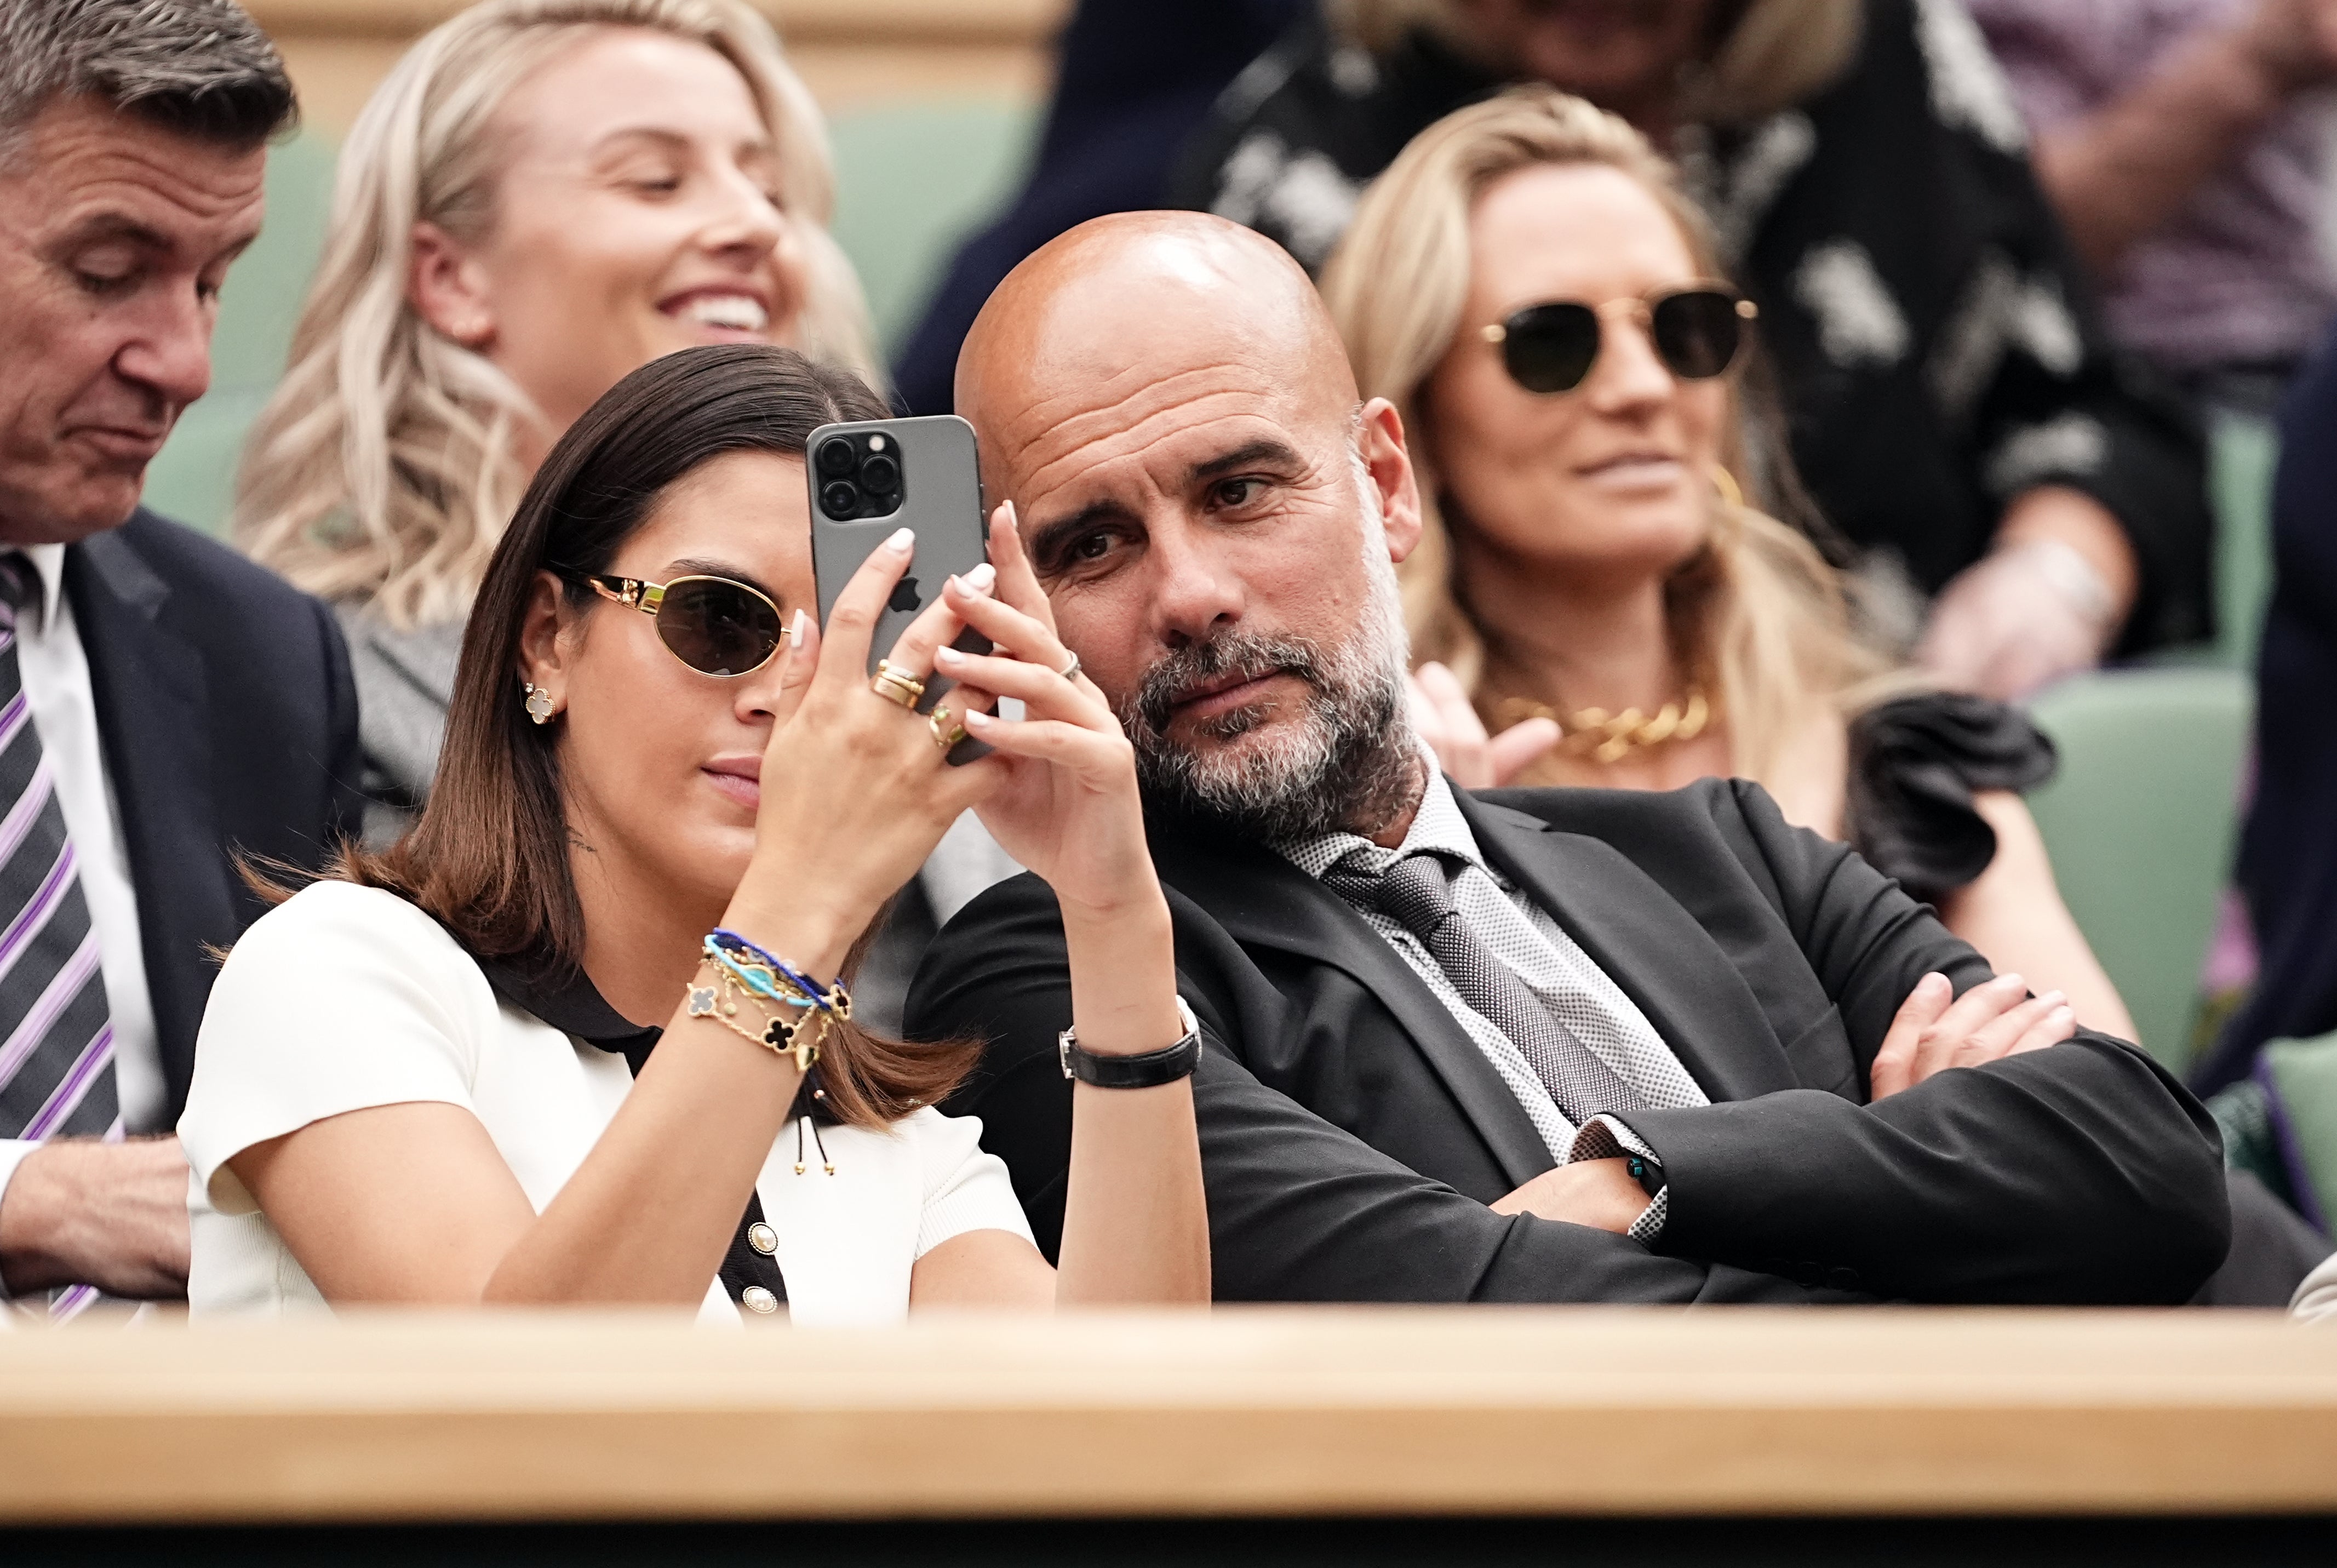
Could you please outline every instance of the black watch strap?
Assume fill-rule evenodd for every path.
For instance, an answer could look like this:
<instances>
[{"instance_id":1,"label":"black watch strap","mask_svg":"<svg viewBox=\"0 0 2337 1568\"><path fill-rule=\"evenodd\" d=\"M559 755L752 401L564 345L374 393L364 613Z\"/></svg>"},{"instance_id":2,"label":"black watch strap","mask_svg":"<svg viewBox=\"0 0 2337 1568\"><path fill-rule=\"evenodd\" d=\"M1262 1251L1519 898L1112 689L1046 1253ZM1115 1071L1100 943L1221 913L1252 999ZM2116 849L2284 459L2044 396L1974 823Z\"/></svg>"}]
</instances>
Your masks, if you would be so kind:
<instances>
[{"instance_id":1,"label":"black watch strap","mask_svg":"<svg viewBox=\"0 0 2337 1568\"><path fill-rule=\"evenodd\" d=\"M1180 995L1175 1001L1184 1034L1177 1042L1163 1049L1134 1055L1107 1054L1089 1052L1078 1044L1074 1030L1065 1029L1059 1034L1059 1057L1064 1077L1102 1088L1130 1089L1161 1086L1190 1075L1198 1067L1203 1045L1198 1021L1189 1007Z\"/></svg>"}]
</instances>

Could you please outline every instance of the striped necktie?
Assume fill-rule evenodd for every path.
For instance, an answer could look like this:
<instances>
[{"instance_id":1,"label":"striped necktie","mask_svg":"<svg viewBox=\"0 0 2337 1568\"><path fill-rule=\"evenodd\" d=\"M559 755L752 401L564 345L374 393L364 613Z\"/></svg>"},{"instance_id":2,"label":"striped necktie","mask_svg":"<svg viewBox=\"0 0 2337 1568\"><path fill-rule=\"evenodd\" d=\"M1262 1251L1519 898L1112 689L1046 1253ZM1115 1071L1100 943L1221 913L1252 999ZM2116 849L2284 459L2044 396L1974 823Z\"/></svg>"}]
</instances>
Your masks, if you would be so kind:
<instances>
[{"instance_id":1,"label":"striped necktie","mask_svg":"<svg viewBox=\"0 0 2337 1568\"><path fill-rule=\"evenodd\" d=\"M0 1137L34 1141L69 1135L119 1139L122 1135L113 1060L113 1043L97 938L77 875L74 852L23 683L16 632L19 622L41 615L40 579L21 552L0 554ZM79 1287L58 1295L52 1311L66 1316L87 1304L88 1290Z\"/></svg>"}]
</instances>

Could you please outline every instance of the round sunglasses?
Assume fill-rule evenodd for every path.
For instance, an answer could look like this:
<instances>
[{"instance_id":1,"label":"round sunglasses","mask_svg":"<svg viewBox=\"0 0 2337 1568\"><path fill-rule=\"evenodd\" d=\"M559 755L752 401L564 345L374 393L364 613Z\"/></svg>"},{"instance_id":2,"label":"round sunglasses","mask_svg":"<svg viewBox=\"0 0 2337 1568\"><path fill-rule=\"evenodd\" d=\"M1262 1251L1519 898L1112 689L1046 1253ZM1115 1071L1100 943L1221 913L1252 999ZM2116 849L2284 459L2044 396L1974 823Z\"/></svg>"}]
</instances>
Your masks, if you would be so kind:
<instances>
[{"instance_id":1,"label":"round sunglasses","mask_svg":"<svg viewBox=\"0 0 2337 1568\"><path fill-rule=\"evenodd\" d=\"M682 662L703 674L726 678L748 674L768 663L788 635L779 607L764 593L742 583L712 574L682 576L662 584L616 575L595 575L582 580L602 597L651 615L660 642Z\"/></svg>"},{"instance_id":2,"label":"round sunglasses","mask_svg":"<svg viewBox=\"0 0 2337 1568\"><path fill-rule=\"evenodd\" d=\"M1691 380L1713 378L1727 370L1741 350L1745 323L1757 318L1757 307L1724 285L1700 284L1611 302L1630 308L1637 323L1647 332L1660 360L1677 377ZM1574 390L1586 378L1600 353L1602 308L1562 299L1527 306L1481 330L1483 340L1499 347L1506 371L1520 387L1537 395L1552 395Z\"/></svg>"}]
</instances>

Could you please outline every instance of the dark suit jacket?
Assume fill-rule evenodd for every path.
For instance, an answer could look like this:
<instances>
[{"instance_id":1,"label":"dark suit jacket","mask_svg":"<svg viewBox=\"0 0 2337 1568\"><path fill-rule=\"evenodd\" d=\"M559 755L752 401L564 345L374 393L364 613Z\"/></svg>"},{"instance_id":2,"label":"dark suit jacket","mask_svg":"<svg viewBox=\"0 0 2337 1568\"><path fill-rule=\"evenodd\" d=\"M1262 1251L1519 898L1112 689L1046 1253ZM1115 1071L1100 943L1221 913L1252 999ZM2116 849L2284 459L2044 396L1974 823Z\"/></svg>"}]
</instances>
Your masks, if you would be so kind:
<instances>
[{"instance_id":1,"label":"dark suit jacket","mask_svg":"<svg viewBox=\"0 0 2337 1568\"><path fill-rule=\"evenodd\" d=\"M1668 1220L1653 1250L1624 1237L1486 1208L1552 1163L1532 1125L1486 1060L1403 959L1336 896L1269 850L1153 829L1174 923L1179 982L1210 1046L1195 1081L1219 1298L1275 1300L1787 1301L1880 1297L1944 1302L2172 1303L2186 1300L2225 1256L2229 1225L2217 1137L2205 1111L2137 1049L2097 1034L1972 1070L1950 1071L1875 1105L1865 1103L1868 1070L1895 1012L1921 974L1942 969L1961 991L1989 975L1980 956L1847 848L1787 825L1757 786L1715 779L1673 793L1561 789L1459 794L1482 853L1555 917L1640 1007L1715 1103L1703 1109L1633 1112L1623 1117L1661 1156L1670 1191ZM946 1109L981 1115L1050 1254L1061 1230L1071 1100L1054 1053L1071 1007L1060 919L1046 886L1027 876L993 888L958 915L930 949L909 998L913 1036L978 1035L990 1043L979 1072Z\"/></svg>"},{"instance_id":2,"label":"dark suit jacket","mask_svg":"<svg viewBox=\"0 0 2337 1568\"><path fill-rule=\"evenodd\" d=\"M137 905L158 1044L175 1122L191 1078L196 1034L217 965L211 950L226 948L262 910L232 861L237 850L312 867L359 826L361 807L356 698L344 639L328 608L222 545L141 508L124 525L69 546L64 583L90 670L103 758L121 820Z\"/></svg>"}]
</instances>

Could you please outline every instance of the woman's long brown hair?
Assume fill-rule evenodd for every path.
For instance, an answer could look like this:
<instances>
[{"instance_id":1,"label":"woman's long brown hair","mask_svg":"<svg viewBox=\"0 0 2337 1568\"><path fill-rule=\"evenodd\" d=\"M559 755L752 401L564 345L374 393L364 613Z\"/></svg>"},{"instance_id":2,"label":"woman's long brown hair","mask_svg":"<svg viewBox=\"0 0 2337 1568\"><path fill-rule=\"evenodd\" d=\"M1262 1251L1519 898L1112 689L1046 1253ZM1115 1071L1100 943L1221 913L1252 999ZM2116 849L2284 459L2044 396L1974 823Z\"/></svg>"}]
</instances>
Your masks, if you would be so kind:
<instances>
[{"instance_id":1,"label":"woman's long brown hair","mask_svg":"<svg viewBox=\"0 0 2337 1568\"><path fill-rule=\"evenodd\" d=\"M468 950L550 981L582 974L585 921L572 875L556 727L535 726L525 712L519 677L522 628L537 573L548 570L562 580L571 609L592 613L601 603L584 580L603 572L670 485L718 455L748 449L801 457L812 430L832 422L885 417L889 411L875 393L849 373L816 364L790 349L746 345L696 348L660 358L621 380L565 433L537 472L491 561L465 627L437 774L419 822L386 850L346 849L332 875L400 894L442 923ZM978 1048L970 1044L914 1045L847 1024L828 1034L820 1068L827 1109L847 1124L881 1125L942 1099L971 1068ZM865 933L846 967L855 964L870 938Z\"/></svg>"}]
</instances>

